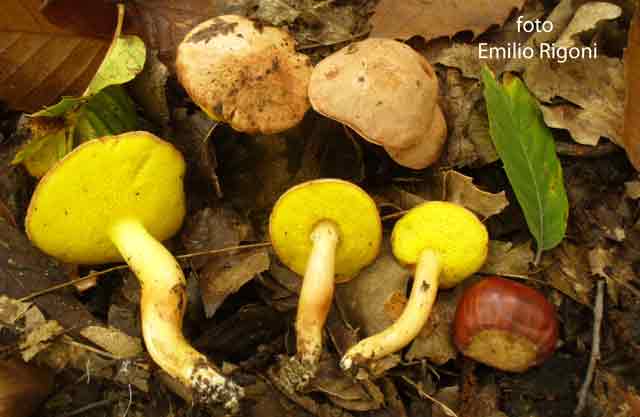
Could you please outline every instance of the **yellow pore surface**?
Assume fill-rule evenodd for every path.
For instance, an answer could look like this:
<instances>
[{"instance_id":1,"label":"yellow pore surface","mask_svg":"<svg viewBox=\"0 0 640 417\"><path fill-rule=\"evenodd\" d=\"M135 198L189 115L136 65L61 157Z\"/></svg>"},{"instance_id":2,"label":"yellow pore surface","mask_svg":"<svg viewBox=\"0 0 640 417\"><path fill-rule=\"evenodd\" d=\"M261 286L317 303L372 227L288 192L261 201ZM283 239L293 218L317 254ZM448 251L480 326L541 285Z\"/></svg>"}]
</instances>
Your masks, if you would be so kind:
<instances>
[{"instance_id":1,"label":"yellow pore surface","mask_svg":"<svg viewBox=\"0 0 640 417\"><path fill-rule=\"evenodd\" d=\"M337 249L335 267L336 281L343 282L352 278L363 268L372 262L379 252L382 236L381 222L376 205L366 192L354 184L346 181L333 179L325 179L307 182L296 186L284 193L276 203L271 214L269 230L271 242L280 260L288 267L299 275L304 275L307 263L312 247L311 234L314 227L319 221L330 220L339 227L340 237Z\"/></svg>"},{"instance_id":2,"label":"yellow pore surface","mask_svg":"<svg viewBox=\"0 0 640 417\"><path fill-rule=\"evenodd\" d=\"M440 286L446 288L452 287L474 273L482 266L486 259L488 248L488 233L486 228L472 212L465 208L456 204L445 202L436 201L422 204L412 209L396 223L392 233L392 241L393 253L399 261L405 264L415 264L423 250L430 249L438 253L442 264L442 271L440 277Z\"/></svg>"},{"instance_id":3,"label":"yellow pore surface","mask_svg":"<svg viewBox=\"0 0 640 417\"><path fill-rule=\"evenodd\" d=\"M94 264L122 260L109 235L110 226L125 218L138 220L157 240L169 239L179 228L185 215L185 199L183 187L185 164L182 155L170 144L147 132L129 132L118 136L105 137L87 142L77 148L56 164L39 183L31 200L26 220L27 233L36 246L52 256L69 263Z\"/></svg>"}]
</instances>

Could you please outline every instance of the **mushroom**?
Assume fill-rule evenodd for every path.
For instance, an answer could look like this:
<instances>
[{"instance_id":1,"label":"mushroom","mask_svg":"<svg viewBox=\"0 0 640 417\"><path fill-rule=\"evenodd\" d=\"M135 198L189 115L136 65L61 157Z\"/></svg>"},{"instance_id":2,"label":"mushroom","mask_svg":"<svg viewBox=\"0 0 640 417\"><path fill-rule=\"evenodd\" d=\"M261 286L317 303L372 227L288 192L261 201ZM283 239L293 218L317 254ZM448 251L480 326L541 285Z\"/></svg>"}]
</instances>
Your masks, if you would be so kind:
<instances>
[{"instance_id":1,"label":"mushroom","mask_svg":"<svg viewBox=\"0 0 640 417\"><path fill-rule=\"evenodd\" d=\"M229 410L235 410L243 393L241 388L222 376L203 354L196 351L182 335L182 322L186 304L186 281L180 266L172 255L160 242L174 235L182 224L185 214L185 198L183 187L185 164L183 157L172 145L146 132L130 132L117 136L105 137L83 143L51 168L36 187L26 216L26 230L29 237L44 252L65 262L81 264L96 264L117 261L124 259L139 279L141 286L141 312L142 330L146 348L155 362L169 374L191 389L196 400L207 403L223 403Z\"/></svg>"},{"instance_id":2,"label":"mushroom","mask_svg":"<svg viewBox=\"0 0 640 417\"><path fill-rule=\"evenodd\" d=\"M303 389L315 375L322 350L322 331L331 305L334 289L334 282L345 282L356 276L360 270L372 262L379 252L382 236L381 220L375 203L361 188L349 182L336 179L323 179L302 183L286 191L275 204L270 217L269 232L274 250L281 262L297 274L304 276L299 298L296 322L297 348L296 356L283 366L281 373L295 390Z\"/></svg>"},{"instance_id":3,"label":"mushroom","mask_svg":"<svg viewBox=\"0 0 640 417\"><path fill-rule=\"evenodd\" d=\"M397 222L393 230L391 239L394 256L403 264L415 266L414 280L408 301L400 317L388 328L361 341L350 349L341 360L341 367L346 370L357 364L378 359L402 349L416 337L426 323L436 298L438 287L451 288L478 270L484 264L488 250L488 233L485 227L471 211L459 205L447 202L434 201L422 204L412 209Z\"/></svg>"},{"instance_id":4,"label":"mushroom","mask_svg":"<svg viewBox=\"0 0 640 417\"><path fill-rule=\"evenodd\" d=\"M286 32L278 28L265 26L241 16L231 15L222 15L203 22L189 32L177 49L176 67L178 79L194 102L213 119L230 124L232 128L240 132L270 134L287 130L300 122L309 107L307 90L311 67L308 57L295 51L293 38Z\"/></svg>"},{"instance_id":5,"label":"mushroom","mask_svg":"<svg viewBox=\"0 0 640 417\"><path fill-rule=\"evenodd\" d=\"M403 43L391 39L369 38L363 41L351 44L321 61L313 70L309 84L309 98L314 109L323 115L347 125L368 141L382 146L398 164L414 169L422 169L434 163L440 156L447 134L445 119L438 104L438 80L433 69L425 58Z\"/></svg>"}]
</instances>

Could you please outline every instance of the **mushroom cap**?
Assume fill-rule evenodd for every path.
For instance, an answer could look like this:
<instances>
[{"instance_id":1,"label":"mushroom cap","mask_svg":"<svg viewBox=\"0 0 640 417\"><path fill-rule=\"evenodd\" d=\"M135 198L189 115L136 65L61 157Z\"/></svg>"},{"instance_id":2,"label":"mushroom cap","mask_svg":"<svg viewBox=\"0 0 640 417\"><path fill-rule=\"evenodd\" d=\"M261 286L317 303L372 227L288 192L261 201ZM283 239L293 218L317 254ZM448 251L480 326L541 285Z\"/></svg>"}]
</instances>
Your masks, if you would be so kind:
<instances>
[{"instance_id":1,"label":"mushroom cap","mask_svg":"<svg viewBox=\"0 0 640 417\"><path fill-rule=\"evenodd\" d=\"M308 57L295 51L293 38L286 32L277 28L265 26L241 16L222 15L203 22L190 31L178 47L176 61L177 77L195 103L213 119L229 123L233 129L241 132L270 134L287 130L300 122L309 107L307 88L312 68Z\"/></svg>"},{"instance_id":2,"label":"mushroom cap","mask_svg":"<svg viewBox=\"0 0 640 417\"><path fill-rule=\"evenodd\" d=\"M416 264L421 253L426 249L431 249L439 254L442 265L442 270L440 276L440 286L446 288L452 287L479 270L486 260L489 240L487 229L471 211L457 204L439 201L433 201L424 203L413 208L398 221L393 230L391 239L393 252L397 259L402 263L412 265Z\"/></svg>"},{"instance_id":3,"label":"mushroom cap","mask_svg":"<svg viewBox=\"0 0 640 417\"><path fill-rule=\"evenodd\" d=\"M109 237L110 226L122 218L137 219L157 240L164 240L172 236L181 226L185 213L185 198L182 181L185 170L185 163L181 153L170 144L147 132L129 132L121 135L105 137L86 142L67 155L49 170L37 186L30 203L26 219L26 230L29 237L44 252L65 262L83 264L93 264L122 260L121 256Z\"/></svg>"},{"instance_id":4,"label":"mushroom cap","mask_svg":"<svg viewBox=\"0 0 640 417\"><path fill-rule=\"evenodd\" d=\"M324 59L317 65L312 73L309 85L309 98L314 109L318 112L350 127L367 140L382 146L397 149L406 148L427 140L437 103L438 93L438 80L432 68L425 58L403 43L391 39L369 38L360 42L353 43Z\"/></svg>"},{"instance_id":5,"label":"mushroom cap","mask_svg":"<svg viewBox=\"0 0 640 417\"><path fill-rule=\"evenodd\" d=\"M447 134L447 128L444 116L439 106L436 106L434 119L430 127L430 132L425 136L430 139L421 141L407 148L395 148L385 147L385 149L392 159L402 166L414 169L422 169L436 162L439 158L443 149Z\"/></svg>"},{"instance_id":6,"label":"mushroom cap","mask_svg":"<svg viewBox=\"0 0 640 417\"><path fill-rule=\"evenodd\" d=\"M375 203L367 193L353 183L336 179L320 179L306 182L293 187L284 193L275 204L270 217L269 232L273 247L280 260L290 269L300 275L304 275L312 247L311 233L318 222L329 219L338 227L340 239L336 250L335 267L336 282L345 282L356 276L359 271L373 261L379 252L382 239L382 226L378 210Z\"/></svg>"}]
</instances>

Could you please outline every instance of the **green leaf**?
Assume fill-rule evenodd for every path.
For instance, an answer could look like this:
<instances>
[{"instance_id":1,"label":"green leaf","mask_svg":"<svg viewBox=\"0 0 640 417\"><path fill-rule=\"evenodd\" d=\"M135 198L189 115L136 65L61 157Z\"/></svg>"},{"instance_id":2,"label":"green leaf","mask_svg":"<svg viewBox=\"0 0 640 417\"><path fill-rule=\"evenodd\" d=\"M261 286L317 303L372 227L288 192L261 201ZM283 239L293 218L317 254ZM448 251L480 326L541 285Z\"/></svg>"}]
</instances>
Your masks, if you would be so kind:
<instances>
[{"instance_id":1,"label":"green leaf","mask_svg":"<svg viewBox=\"0 0 640 417\"><path fill-rule=\"evenodd\" d=\"M556 154L554 138L545 123L537 103L519 78L513 77L499 84L485 66L482 71L484 86L484 95L489 116L490 134L516 196L525 216L530 231L536 240L538 248L538 258L543 250L551 249L561 242L565 234L568 215L568 201L562 175L562 168Z\"/></svg>"},{"instance_id":2,"label":"green leaf","mask_svg":"<svg viewBox=\"0 0 640 417\"><path fill-rule=\"evenodd\" d=\"M122 86L114 85L106 88L91 98L79 113L75 123L75 137L78 144L88 140L109 135L114 135L125 132L135 130L137 126L137 116L135 104Z\"/></svg>"},{"instance_id":3,"label":"green leaf","mask_svg":"<svg viewBox=\"0 0 640 417\"><path fill-rule=\"evenodd\" d=\"M146 57L146 49L143 41L138 36L119 36L114 41L84 95L89 96L96 94L106 87L113 85L123 84L133 79L143 69Z\"/></svg>"}]
</instances>

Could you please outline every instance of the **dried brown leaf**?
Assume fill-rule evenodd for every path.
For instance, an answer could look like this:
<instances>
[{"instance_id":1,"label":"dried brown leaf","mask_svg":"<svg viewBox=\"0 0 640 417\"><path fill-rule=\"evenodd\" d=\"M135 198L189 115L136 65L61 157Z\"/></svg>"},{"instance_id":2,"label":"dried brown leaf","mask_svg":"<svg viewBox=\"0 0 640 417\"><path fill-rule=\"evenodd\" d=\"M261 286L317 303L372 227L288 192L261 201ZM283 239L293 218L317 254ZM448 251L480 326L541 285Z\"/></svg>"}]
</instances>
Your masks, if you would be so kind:
<instances>
[{"instance_id":1,"label":"dried brown leaf","mask_svg":"<svg viewBox=\"0 0 640 417\"><path fill-rule=\"evenodd\" d=\"M502 25L514 9L520 9L524 4L525 0L501 0L497 1L477 0L472 1L456 0L439 0L426 2L422 0L410 0L399 2L395 0L381 0L376 7L372 22L372 35L377 36L407 39L418 34L427 40L445 36L452 36L461 31L471 31L476 36L495 24Z\"/></svg>"},{"instance_id":2,"label":"dried brown leaf","mask_svg":"<svg viewBox=\"0 0 640 417\"><path fill-rule=\"evenodd\" d=\"M457 351L451 338L451 330L453 320L459 299L462 293L459 289L445 291L439 291L435 304L427 322L419 334L412 343L404 359L411 361L425 358L438 365L441 365L457 356Z\"/></svg>"},{"instance_id":3,"label":"dried brown leaf","mask_svg":"<svg viewBox=\"0 0 640 417\"><path fill-rule=\"evenodd\" d=\"M129 25L127 32L132 32L142 37L147 47L158 50L158 57L172 72L175 68L175 54L178 45L190 30L199 23L221 13L224 9L225 0L191 0L187 1L177 0L136 0L129 3L127 11L128 16L127 21Z\"/></svg>"},{"instance_id":4,"label":"dried brown leaf","mask_svg":"<svg viewBox=\"0 0 640 417\"><path fill-rule=\"evenodd\" d=\"M624 59L624 66L626 85L626 98L624 114L624 125L623 142L628 155L636 170L640 170L640 10L636 10L632 22L628 37L628 46L625 52Z\"/></svg>"},{"instance_id":5,"label":"dried brown leaf","mask_svg":"<svg viewBox=\"0 0 640 417\"><path fill-rule=\"evenodd\" d=\"M81 330L81 335L110 353L120 358L132 358L139 355L143 352L142 341L138 338L132 337L117 329L112 327L96 326L89 326Z\"/></svg>"},{"instance_id":6,"label":"dried brown leaf","mask_svg":"<svg viewBox=\"0 0 640 417\"><path fill-rule=\"evenodd\" d=\"M63 95L80 95L89 83L102 60L110 44L110 39L96 32L86 35L80 35L65 27L59 27L49 23L39 10L41 1L35 0L4 0L0 17L0 99L8 103L11 108L29 112L39 110L42 106L50 104ZM108 21L110 15L102 15L103 20ZM112 19L115 24L115 10Z\"/></svg>"},{"instance_id":7,"label":"dried brown leaf","mask_svg":"<svg viewBox=\"0 0 640 417\"><path fill-rule=\"evenodd\" d=\"M389 242L386 238L380 255L373 264L366 268L354 279L346 283L338 285L336 289L336 301L351 325L360 329L360 337L366 337L382 331L393 323L395 319L388 311L388 303L396 294L402 297L406 295L408 281L412 272L398 264L392 254Z\"/></svg>"},{"instance_id":8,"label":"dried brown leaf","mask_svg":"<svg viewBox=\"0 0 640 417\"><path fill-rule=\"evenodd\" d=\"M480 215L486 219L503 211L509 204L508 200L504 191L496 194L480 190L477 186L473 185L473 178L466 176L455 171L447 171L444 178L446 186L446 200L463 206Z\"/></svg>"},{"instance_id":9,"label":"dried brown leaf","mask_svg":"<svg viewBox=\"0 0 640 417\"><path fill-rule=\"evenodd\" d=\"M258 249L254 251L238 253L227 257L221 257L212 259L203 270L200 279L200 286L202 298L205 308L206 317L212 317L217 309L228 296L236 292L244 285L251 280L259 273L268 269L270 264L269 256L266 249Z\"/></svg>"},{"instance_id":10,"label":"dried brown leaf","mask_svg":"<svg viewBox=\"0 0 640 417\"><path fill-rule=\"evenodd\" d=\"M505 275L527 275L529 272L529 266L534 260L534 253L531 247L531 241L515 245L511 242L493 241L489 241L489 251L487 259L480 272L488 274Z\"/></svg>"},{"instance_id":11,"label":"dried brown leaf","mask_svg":"<svg viewBox=\"0 0 640 417\"><path fill-rule=\"evenodd\" d=\"M606 137L618 144L622 144L623 116L623 107L625 90L622 60L600 56L596 59L571 60L559 65L549 60L532 60L524 75L525 82L532 93L544 103L549 103L561 96L570 103L565 104L545 104L541 106L546 123L551 127L568 130L575 141L582 144L596 145L601 137Z\"/></svg>"}]
</instances>

